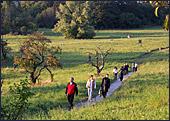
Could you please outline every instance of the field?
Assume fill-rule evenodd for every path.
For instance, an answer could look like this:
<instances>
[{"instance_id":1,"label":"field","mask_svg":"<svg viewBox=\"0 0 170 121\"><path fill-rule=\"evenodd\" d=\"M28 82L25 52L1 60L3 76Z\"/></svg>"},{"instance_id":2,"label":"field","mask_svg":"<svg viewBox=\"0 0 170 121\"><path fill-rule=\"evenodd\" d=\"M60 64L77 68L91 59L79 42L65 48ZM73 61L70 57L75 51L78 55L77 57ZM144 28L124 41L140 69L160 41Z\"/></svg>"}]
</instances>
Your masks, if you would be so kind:
<instances>
[{"instance_id":1,"label":"field","mask_svg":"<svg viewBox=\"0 0 170 121\"><path fill-rule=\"evenodd\" d=\"M33 103L32 104L25 115L24 119L51 119L55 120L64 119L70 119L74 120L79 119L103 120L108 119L124 120L143 119L169 119L169 53L169 33L158 27L154 28L126 30L108 30L96 31L96 36L92 39L80 39L82 40L65 39L58 33L54 33L49 29L38 29L42 32L53 42L49 45L57 46L60 45L62 49L62 54L56 55L61 58L60 60L63 65L63 69L51 69L54 75L54 82L50 82L50 76L46 70L41 75L39 84L31 88L35 95L28 101ZM74 100L74 104L87 99L87 90L85 86L88 79L91 74L95 75L97 70L87 62L87 52L95 53L96 46L100 46L104 52L110 48L112 48L111 52L107 57L105 67L101 73L102 77L95 77L97 88L94 93L94 96L96 96L103 76L109 72L111 80L113 77L112 71L114 66L121 67L125 62L130 64L135 61L139 64L139 70L122 86L121 90L117 91L112 96L93 106L80 109L76 111L74 110L70 112L66 111L68 104L66 96L64 94L66 85L69 81L69 77L73 76L78 86L79 94ZM4 81L1 90L1 105L3 105L4 101L8 94L9 86L20 81L20 79L24 79L27 74L26 72L18 67L16 72L13 71L13 56L19 54L19 47L20 41L28 38L25 36L9 36L5 35L4 39L9 41L9 46L13 49L9 56L9 59L4 62L1 62L1 78ZM142 45L137 44L140 38L142 41ZM126 34L130 34L131 38L127 39ZM158 50L159 47L166 48L162 50ZM91 60L95 60L93 56Z\"/></svg>"}]
</instances>

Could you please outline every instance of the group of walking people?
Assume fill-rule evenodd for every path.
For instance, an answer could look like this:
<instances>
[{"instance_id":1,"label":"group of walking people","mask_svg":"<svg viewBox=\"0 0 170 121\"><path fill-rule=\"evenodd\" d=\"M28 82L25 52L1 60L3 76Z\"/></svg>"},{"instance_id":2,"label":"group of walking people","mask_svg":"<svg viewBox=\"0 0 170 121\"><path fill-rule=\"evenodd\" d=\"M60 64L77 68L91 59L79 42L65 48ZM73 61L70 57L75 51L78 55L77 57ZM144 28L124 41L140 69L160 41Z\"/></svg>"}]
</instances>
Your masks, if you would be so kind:
<instances>
[{"instance_id":1,"label":"group of walking people","mask_svg":"<svg viewBox=\"0 0 170 121\"><path fill-rule=\"evenodd\" d=\"M123 79L123 75L124 75L128 74L129 70L128 70L130 67L128 63L127 63L125 64L123 65L125 66L120 66L122 67L118 70L116 66L115 66L113 70L114 78L116 81L118 78L118 72L119 74L120 81L124 80ZM138 65L136 62L133 62L132 65L132 70L133 72L137 71Z\"/></svg>"},{"instance_id":2,"label":"group of walking people","mask_svg":"<svg viewBox=\"0 0 170 121\"><path fill-rule=\"evenodd\" d=\"M92 99L93 92L96 88L96 82L93 78L93 75L90 75L90 80L89 78L86 84L86 88L88 89L88 97L89 95L88 101L90 101L91 103ZM104 98L105 98L110 87L110 83L109 74L106 74L104 78L103 77L100 87L101 92L102 90L102 92L101 96L102 94Z\"/></svg>"},{"instance_id":3,"label":"group of walking people","mask_svg":"<svg viewBox=\"0 0 170 121\"><path fill-rule=\"evenodd\" d=\"M67 84L65 94L67 96L69 104L69 109L70 111L73 107L74 94L78 95L78 90L77 85L74 81L73 83L74 78L72 76L70 79L70 82ZM106 74L104 78L103 78L100 86L100 90L101 94L103 97L104 98L106 98L107 93L110 88L110 83L109 74ZM90 102L92 101L92 97L93 93L96 88L96 82L94 78L93 79L93 75L90 75L90 77L87 82L86 85L87 90L88 88L88 101ZM120 69L119 71L116 66L114 67L113 71L114 75L114 79L118 79L118 72L119 74L120 81L124 80L123 79L123 75L125 74L128 74L128 70L129 66L128 63L124 64ZM137 67L138 67L137 63L133 62L132 65L132 72L137 71Z\"/></svg>"},{"instance_id":4,"label":"group of walking people","mask_svg":"<svg viewBox=\"0 0 170 121\"><path fill-rule=\"evenodd\" d=\"M70 79L70 82L67 84L65 94L67 96L69 104L69 110L68 108L69 112L72 108L73 110L73 103L75 93L77 97L78 93L78 90L77 85L74 81L73 83L74 78L72 76ZM93 91L96 89L96 82L94 78L93 79L93 75L90 75L90 80L89 78L86 84L86 88L88 89L88 101L91 102L92 100ZM102 90L102 94L105 99L107 94L107 93L110 87L110 83L109 74L106 74L106 75L102 80L100 88Z\"/></svg>"}]
</instances>

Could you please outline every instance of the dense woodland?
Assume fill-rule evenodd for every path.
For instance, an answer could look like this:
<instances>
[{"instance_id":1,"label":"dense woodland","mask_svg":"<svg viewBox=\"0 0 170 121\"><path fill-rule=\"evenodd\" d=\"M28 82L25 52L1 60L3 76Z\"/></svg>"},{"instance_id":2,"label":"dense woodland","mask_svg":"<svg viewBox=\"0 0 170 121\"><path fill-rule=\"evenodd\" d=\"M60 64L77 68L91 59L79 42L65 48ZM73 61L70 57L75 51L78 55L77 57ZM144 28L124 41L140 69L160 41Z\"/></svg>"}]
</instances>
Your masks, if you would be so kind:
<instances>
[{"instance_id":1,"label":"dense woodland","mask_svg":"<svg viewBox=\"0 0 170 121\"><path fill-rule=\"evenodd\" d=\"M113 1L92 1L92 6L89 7L92 11L93 17L91 18L95 29L122 29L137 28L162 25L167 13L168 13L168 9L163 8L159 8L158 14L159 16L157 17L153 14L155 9L155 7L151 6L149 3L132 1L128 2L128 1L124 2L124 1L119 2ZM9 5L4 2L2 3L1 14L1 33L4 34L9 34L7 33L16 34L21 34L25 35L29 33L31 33L35 31L39 28L49 28L53 29L55 24L60 20L56 17L56 12L59 11L59 5L60 3L65 4L65 1L20 1L19 5L18 6L18 2L11 2L10 5Z\"/></svg>"}]
</instances>

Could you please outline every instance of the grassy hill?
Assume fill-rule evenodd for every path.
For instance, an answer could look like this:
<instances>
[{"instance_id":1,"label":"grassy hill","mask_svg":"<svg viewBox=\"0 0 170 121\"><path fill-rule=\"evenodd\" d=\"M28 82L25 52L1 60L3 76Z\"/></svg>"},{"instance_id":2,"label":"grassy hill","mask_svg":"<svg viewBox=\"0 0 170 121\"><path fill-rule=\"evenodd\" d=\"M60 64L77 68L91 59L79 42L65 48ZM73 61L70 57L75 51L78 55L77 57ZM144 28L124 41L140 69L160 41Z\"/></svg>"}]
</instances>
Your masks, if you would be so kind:
<instances>
[{"instance_id":1,"label":"grassy hill","mask_svg":"<svg viewBox=\"0 0 170 121\"><path fill-rule=\"evenodd\" d=\"M32 91L36 94L28 101L33 103L32 104L25 115L25 119L53 119L57 120L62 119L85 119L97 120L104 119L113 119L122 120L126 119L131 120L136 119L169 119L169 53L169 49L165 49L160 51L154 51L150 53L153 50L157 50L159 47L164 48L169 47L169 33L160 28L147 28L149 29L119 30L110 30L96 31L96 35L94 39L84 39L78 40L68 39L64 39L61 34L55 33L48 29L41 29L38 31L43 31L48 38L52 40L51 45L60 45L64 43L62 47L62 54L57 55L60 57L63 64L63 69L51 69L54 74L54 82L50 83L49 84L50 76L47 71L43 71L40 78L40 84L38 84L34 87L32 87ZM100 74L104 76L104 75L109 72L111 80L113 77L112 71L114 66L121 67L125 62L130 64L135 60L139 65L139 70L122 86L121 90L117 91L112 96L93 106L80 109L76 111L74 110L70 112L66 111L68 104L67 99L64 94L65 88L71 76L75 77L75 82L78 84L79 94L74 100L74 104L87 99L87 90L85 87L86 82L91 74L96 74L96 69L87 63L87 56L86 52L95 52L96 46L100 46L102 50L106 51L107 49L112 48L112 52L107 56L104 70ZM10 58L6 61L1 63L1 77L4 81L3 85L1 89L2 93L1 98L2 100L1 105L3 105L4 101L8 94L9 86L15 82L19 82L20 79L24 79L27 74L24 70L18 68L16 72L13 71L12 65L13 61L12 56L18 55L20 41L27 38L26 36L4 36L8 41L13 50L10 54ZM97 85L97 91L96 89L93 96L97 95L102 76L100 77L95 77ZM137 43L138 39L142 39L142 46ZM126 34L130 34L131 38L127 39Z\"/></svg>"}]
</instances>

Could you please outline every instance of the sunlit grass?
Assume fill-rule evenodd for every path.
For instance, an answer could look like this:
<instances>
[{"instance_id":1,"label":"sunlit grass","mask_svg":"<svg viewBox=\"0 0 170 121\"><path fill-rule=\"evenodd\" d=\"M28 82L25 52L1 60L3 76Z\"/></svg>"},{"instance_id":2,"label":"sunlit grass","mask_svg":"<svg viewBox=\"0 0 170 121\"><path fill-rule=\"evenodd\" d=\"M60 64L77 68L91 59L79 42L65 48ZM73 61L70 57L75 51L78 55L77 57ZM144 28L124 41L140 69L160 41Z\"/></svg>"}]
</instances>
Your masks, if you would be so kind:
<instances>
[{"instance_id":1,"label":"sunlit grass","mask_svg":"<svg viewBox=\"0 0 170 121\"><path fill-rule=\"evenodd\" d=\"M32 104L27 112L26 119L52 119L56 120L61 119L85 119L83 120L89 119L93 120L108 119L113 120L118 119L122 120L129 119L127 120L140 119L168 119L169 109L169 104L167 100L169 101L169 85L168 79L169 69L169 50L163 50L146 55L145 54L151 50L159 49L159 47L164 48L169 46L169 33L160 28L147 28L149 29L123 30L110 30L96 31L97 33L94 39L83 39L79 40L69 39L64 39L60 33L54 33L49 29L41 29L38 31L44 31L47 37L53 41L49 46L56 46L60 45L62 48L62 53L56 56L61 57L61 61L63 65L63 69L51 69L54 75L54 82L50 83L50 76L47 70L42 71L39 82L40 84L32 87L32 91L36 94L28 101L33 103ZM90 52L95 53L96 46L100 46L104 53L108 48L112 48L111 53L107 56L105 66L101 73L102 77L95 77L97 85L97 90L94 91L94 96L98 95L98 91L102 78L107 72L113 80L113 75L112 71L115 64L119 69L125 62L130 64L134 61L139 62L139 71L130 78L121 89L112 96L92 107L88 107L77 110L79 111L64 112L68 105L67 99L64 94L66 85L69 81L69 78L73 76L75 78L75 82L78 84L79 94L74 100L74 104L87 99L87 90L85 86L88 79L91 74L96 75L96 69L87 63L88 54L85 52ZM29 74L19 68L18 67L14 73L13 68L13 55L19 55L19 45L22 40L28 38L25 36L8 36L4 35L4 39L9 41L9 45L13 50L9 55L9 59L2 63L1 72L1 79L3 79L3 85L1 89L2 93L2 101L1 105L3 105L3 100L8 94L9 86L15 82L17 83L20 79L24 79L27 75L29 78ZM142 46L137 44L139 38L142 40ZM128 39L125 34L129 34L133 37ZM95 60L93 56L91 60ZM49 84L45 84L45 82L49 82ZM64 43L64 46L61 45Z\"/></svg>"}]
</instances>

